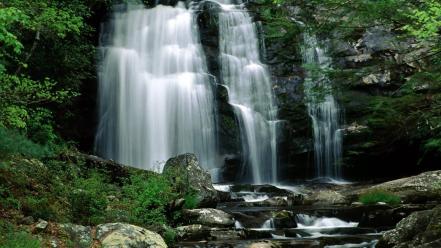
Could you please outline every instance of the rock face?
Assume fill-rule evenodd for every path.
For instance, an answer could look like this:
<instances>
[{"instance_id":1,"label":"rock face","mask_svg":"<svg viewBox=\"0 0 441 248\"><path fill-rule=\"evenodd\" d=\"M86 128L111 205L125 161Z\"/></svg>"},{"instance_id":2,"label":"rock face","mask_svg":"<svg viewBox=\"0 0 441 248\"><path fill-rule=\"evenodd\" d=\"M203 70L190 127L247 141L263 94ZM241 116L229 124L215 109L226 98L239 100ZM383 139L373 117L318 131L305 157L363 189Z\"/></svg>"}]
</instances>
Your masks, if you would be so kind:
<instances>
[{"instance_id":1,"label":"rock face","mask_svg":"<svg viewBox=\"0 0 441 248\"><path fill-rule=\"evenodd\" d=\"M96 239L99 240L103 248L166 248L167 246L162 237L158 234L137 226L121 223L109 223L97 226L96 231Z\"/></svg>"},{"instance_id":2,"label":"rock face","mask_svg":"<svg viewBox=\"0 0 441 248\"><path fill-rule=\"evenodd\" d=\"M394 248L417 247L441 247L441 206L434 208L435 209L416 212L399 222L394 230L388 231L384 234L377 246L379 248Z\"/></svg>"},{"instance_id":3,"label":"rock face","mask_svg":"<svg viewBox=\"0 0 441 248\"><path fill-rule=\"evenodd\" d=\"M360 193L371 190L382 190L393 193L401 197L404 202L415 203L423 203L429 201L441 201L441 196L440 189L437 183L441 182L441 171L430 171L415 176L403 178L396 180L391 181L370 187L370 188L362 190Z\"/></svg>"},{"instance_id":4,"label":"rock face","mask_svg":"<svg viewBox=\"0 0 441 248\"><path fill-rule=\"evenodd\" d=\"M195 224L199 224L209 226L215 226L224 227L233 226L235 222L233 216L221 210L208 208L203 208L205 209L200 209L184 210L183 213L184 218L188 220L191 223Z\"/></svg>"},{"instance_id":5,"label":"rock face","mask_svg":"<svg viewBox=\"0 0 441 248\"><path fill-rule=\"evenodd\" d=\"M199 201L198 206L201 207L214 207L218 200L218 193L213 187L210 174L201 168L195 154L184 154L169 159L164 166L163 174L170 179L175 185L179 189L186 192L195 192Z\"/></svg>"}]
</instances>

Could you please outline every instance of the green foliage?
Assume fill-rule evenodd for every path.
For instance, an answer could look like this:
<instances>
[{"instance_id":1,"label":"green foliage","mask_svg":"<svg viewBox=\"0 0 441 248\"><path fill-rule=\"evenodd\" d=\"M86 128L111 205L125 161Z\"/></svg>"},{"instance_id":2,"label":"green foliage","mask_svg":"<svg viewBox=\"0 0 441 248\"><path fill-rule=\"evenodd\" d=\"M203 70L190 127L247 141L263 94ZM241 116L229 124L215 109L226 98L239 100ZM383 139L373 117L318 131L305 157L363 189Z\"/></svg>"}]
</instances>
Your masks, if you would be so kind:
<instances>
[{"instance_id":1,"label":"green foliage","mask_svg":"<svg viewBox=\"0 0 441 248\"><path fill-rule=\"evenodd\" d=\"M131 183L124 186L124 192L129 198L133 205L132 213L138 223L145 225L162 225L167 223L167 209L170 202L174 199L176 195L170 185L170 182L160 175L149 176L141 175L135 175L131 177Z\"/></svg>"},{"instance_id":2,"label":"green foliage","mask_svg":"<svg viewBox=\"0 0 441 248\"><path fill-rule=\"evenodd\" d=\"M51 203L50 203L49 199L44 196L29 196L24 198L22 209L25 214L29 216L33 216L33 217L38 219L39 218L47 220L52 220L56 218L56 214L52 207Z\"/></svg>"},{"instance_id":3,"label":"green foliage","mask_svg":"<svg viewBox=\"0 0 441 248\"><path fill-rule=\"evenodd\" d=\"M21 208L21 204L19 200L16 199L12 193L6 186L0 185L0 208L7 209L19 209Z\"/></svg>"},{"instance_id":4,"label":"green foliage","mask_svg":"<svg viewBox=\"0 0 441 248\"><path fill-rule=\"evenodd\" d=\"M409 31L413 35L419 38L424 39L433 38L439 36L441 29L441 3L437 0L423 0L420 8L414 9L409 13L409 18L414 21L404 26L403 29Z\"/></svg>"},{"instance_id":5,"label":"green foliage","mask_svg":"<svg viewBox=\"0 0 441 248\"><path fill-rule=\"evenodd\" d=\"M383 202L391 205L395 205L400 203L402 199L398 196L389 192L381 190L374 190L360 195L359 200L361 202L364 204L375 204L381 202Z\"/></svg>"},{"instance_id":6,"label":"green foliage","mask_svg":"<svg viewBox=\"0 0 441 248\"><path fill-rule=\"evenodd\" d=\"M41 244L39 240L31 235L30 233L20 230L16 228L11 224L7 222L0 220L0 248L40 248Z\"/></svg>"},{"instance_id":7,"label":"green foliage","mask_svg":"<svg viewBox=\"0 0 441 248\"><path fill-rule=\"evenodd\" d=\"M46 157L52 155L51 149L46 146L41 145L37 144L30 140L26 137L15 131L10 130L0 127L0 159L8 156L15 155L21 155L29 157L39 158Z\"/></svg>"},{"instance_id":8,"label":"green foliage","mask_svg":"<svg viewBox=\"0 0 441 248\"><path fill-rule=\"evenodd\" d=\"M175 244L177 235L176 231L172 228L166 228L166 229L162 234L162 238L163 236L164 240L168 246L173 246Z\"/></svg>"},{"instance_id":9,"label":"green foliage","mask_svg":"<svg viewBox=\"0 0 441 248\"><path fill-rule=\"evenodd\" d=\"M192 209L197 208L198 205L200 201L199 202L198 195L196 193L188 192L184 197L184 208L187 209Z\"/></svg>"},{"instance_id":10,"label":"green foliage","mask_svg":"<svg viewBox=\"0 0 441 248\"><path fill-rule=\"evenodd\" d=\"M105 218L105 213L108 203L106 191L107 192L111 191L112 187L103 179L103 175L95 172L87 178L78 178L73 184L73 190L69 196L69 200L71 207L72 217L75 222L91 225L102 223Z\"/></svg>"}]
</instances>

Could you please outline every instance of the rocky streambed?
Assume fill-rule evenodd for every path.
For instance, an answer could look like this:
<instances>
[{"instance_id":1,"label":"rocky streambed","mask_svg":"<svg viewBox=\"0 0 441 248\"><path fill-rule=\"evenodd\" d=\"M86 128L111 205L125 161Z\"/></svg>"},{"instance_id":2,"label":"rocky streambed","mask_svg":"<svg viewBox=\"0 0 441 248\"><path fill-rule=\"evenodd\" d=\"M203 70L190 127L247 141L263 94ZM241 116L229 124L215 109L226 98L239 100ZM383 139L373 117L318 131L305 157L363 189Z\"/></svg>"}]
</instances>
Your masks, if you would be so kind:
<instances>
[{"instance_id":1,"label":"rocky streambed","mask_svg":"<svg viewBox=\"0 0 441 248\"><path fill-rule=\"evenodd\" d=\"M437 190L431 182L440 176L440 172L429 172L416 176L376 185L356 184L342 184L314 182L292 186L252 185L213 185L219 194L219 201L216 208L185 210L183 218L187 221L186 225L177 228L178 240L177 247L313 247L440 247L438 246L399 246L404 242L415 242L408 234L423 236L418 244L423 245L434 241L441 242L441 231L431 231L427 234L422 234L428 227L433 229L434 224L428 224L428 216L435 216L435 222L440 224ZM384 202L365 204L357 201L360 195L373 190L385 190L401 197L401 203L391 205ZM418 217L423 215L426 221Z\"/></svg>"}]
</instances>

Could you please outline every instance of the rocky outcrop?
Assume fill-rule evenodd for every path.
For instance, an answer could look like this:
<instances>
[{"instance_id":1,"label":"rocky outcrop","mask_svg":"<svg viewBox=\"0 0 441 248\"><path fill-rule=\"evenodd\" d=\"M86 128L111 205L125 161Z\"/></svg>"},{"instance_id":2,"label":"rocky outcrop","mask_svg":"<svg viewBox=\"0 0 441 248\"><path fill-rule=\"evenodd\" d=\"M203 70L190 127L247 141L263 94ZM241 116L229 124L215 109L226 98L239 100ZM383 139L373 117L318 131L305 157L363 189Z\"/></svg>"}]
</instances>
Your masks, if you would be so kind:
<instances>
[{"instance_id":1,"label":"rocky outcrop","mask_svg":"<svg viewBox=\"0 0 441 248\"><path fill-rule=\"evenodd\" d=\"M233 216L221 210L208 208L200 209L183 210L183 217L189 222L195 224L199 224L209 226L215 226L224 227L233 226L235 222Z\"/></svg>"},{"instance_id":2,"label":"rocky outcrop","mask_svg":"<svg viewBox=\"0 0 441 248\"><path fill-rule=\"evenodd\" d=\"M99 240L103 248L147 248L145 247L154 248L166 248L167 246L162 237L158 234L137 226L121 223L109 223L107 224L103 224L96 227L96 239Z\"/></svg>"},{"instance_id":3,"label":"rocky outcrop","mask_svg":"<svg viewBox=\"0 0 441 248\"><path fill-rule=\"evenodd\" d=\"M218 200L218 193L213 187L210 174L207 171L203 170L199 164L198 160L194 154L183 154L168 160L165 165L163 171L164 176L168 178L174 184L175 188L179 189L181 192L196 193L198 200L198 206L203 207L214 207Z\"/></svg>"},{"instance_id":4,"label":"rocky outcrop","mask_svg":"<svg viewBox=\"0 0 441 248\"><path fill-rule=\"evenodd\" d=\"M441 201L441 171L429 171L418 175L399 179L387 182L366 188L357 191L357 194L362 194L366 192L378 190L392 193L399 196L401 200L407 203L423 203L431 201Z\"/></svg>"},{"instance_id":5,"label":"rocky outcrop","mask_svg":"<svg viewBox=\"0 0 441 248\"><path fill-rule=\"evenodd\" d=\"M434 208L435 209L416 212L412 214L398 223L396 228L385 233L377 245L378 248L396 248L417 247L422 248L437 247L441 247L441 206Z\"/></svg>"}]
</instances>

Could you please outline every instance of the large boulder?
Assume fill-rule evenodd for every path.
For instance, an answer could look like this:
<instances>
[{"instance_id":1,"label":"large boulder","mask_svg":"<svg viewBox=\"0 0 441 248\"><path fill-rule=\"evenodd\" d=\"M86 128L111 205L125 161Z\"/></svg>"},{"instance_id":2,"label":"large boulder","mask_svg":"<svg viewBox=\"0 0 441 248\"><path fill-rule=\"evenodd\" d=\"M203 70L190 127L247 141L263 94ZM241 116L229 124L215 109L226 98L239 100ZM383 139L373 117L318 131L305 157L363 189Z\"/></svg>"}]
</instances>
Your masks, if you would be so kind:
<instances>
[{"instance_id":1,"label":"large boulder","mask_svg":"<svg viewBox=\"0 0 441 248\"><path fill-rule=\"evenodd\" d=\"M221 210L209 208L205 208L203 209L199 209L183 210L183 217L189 222L195 224L199 224L207 226L213 226L224 227L233 226L235 222L233 216Z\"/></svg>"},{"instance_id":2,"label":"large boulder","mask_svg":"<svg viewBox=\"0 0 441 248\"><path fill-rule=\"evenodd\" d=\"M218 193L213 187L210 174L201 168L195 155L187 153L170 159L165 163L163 173L180 191L185 192L194 193L197 195L199 207L215 207L218 201Z\"/></svg>"},{"instance_id":3,"label":"large boulder","mask_svg":"<svg viewBox=\"0 0 441 248\"><path fill-rule=\"evenodd\" d=\"M400 196L403 201L409 203L424 203L430 201L441 201L441 192L440 187L438 182L441 182L441 170L437 171L431 171L427 172L414 176L395 180L376 185L371 187L360 190L356 193L361 194L368 192L376 191L376 190L389 192L394 194Z\"/></svg>"},{"instance_id":4,"label":"large boulder","mask_svg":"<svg viewBox=\"0 0 441 248\"><path fill-rule=\"evenodd\" d=\"M398 223L395 229L385 232L383 236L380 240L377 246L379 248L396 248L419 247L423 248L437 247L441 247L441 205L431 210L420 211L412 213L411 215L405 218Z\"/></svg>"},{"instance_id":5,"label":"large boulder","mask_svg":"<svg viewBox=\"0 0 441 248\"><path fill-rule=\"evenodd\" d=\"M96 228L96 239L99 240L103 248L165 248L168 247L160 235L156 233L140 227L128 224L120 223L109 223L105 224L99 225Z\"/></svg>"}]
</instances>

